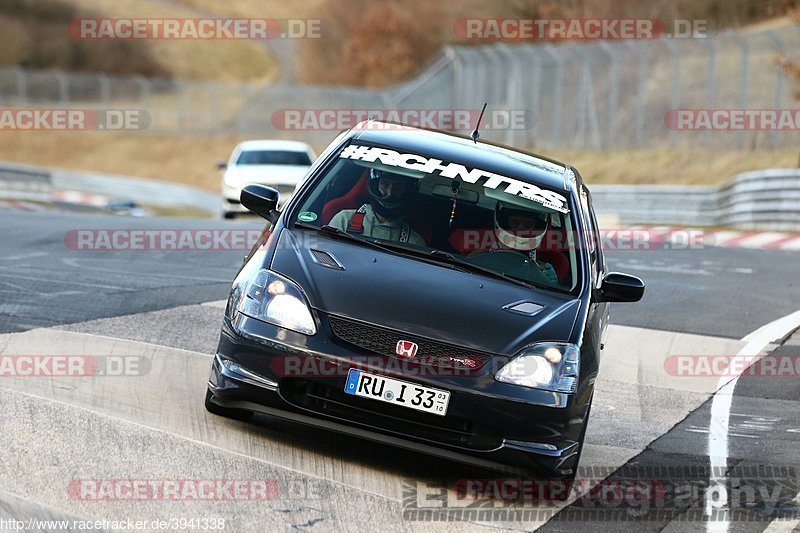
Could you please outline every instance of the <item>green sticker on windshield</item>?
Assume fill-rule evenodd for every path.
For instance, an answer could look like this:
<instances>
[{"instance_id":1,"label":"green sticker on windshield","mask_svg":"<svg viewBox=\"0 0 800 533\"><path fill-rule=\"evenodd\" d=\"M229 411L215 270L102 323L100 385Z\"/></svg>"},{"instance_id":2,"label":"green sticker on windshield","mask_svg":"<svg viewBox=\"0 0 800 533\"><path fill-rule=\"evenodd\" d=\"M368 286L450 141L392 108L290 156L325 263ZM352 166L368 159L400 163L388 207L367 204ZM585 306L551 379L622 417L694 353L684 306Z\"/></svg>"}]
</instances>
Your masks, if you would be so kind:
<instances>
[{"instance_id":1,"label":"green sticker on windshield","mask_svg":"<svg viewBox=\"0 0 800 533\"><path fill-rule=\"evenodd\" d=\"M313 212L311 212L305 211L307 212L302 212L298 215L298 219L301 221L308 222L312 222L316 220L317 218L317 214Z\"/></svg>"}]
</instances>

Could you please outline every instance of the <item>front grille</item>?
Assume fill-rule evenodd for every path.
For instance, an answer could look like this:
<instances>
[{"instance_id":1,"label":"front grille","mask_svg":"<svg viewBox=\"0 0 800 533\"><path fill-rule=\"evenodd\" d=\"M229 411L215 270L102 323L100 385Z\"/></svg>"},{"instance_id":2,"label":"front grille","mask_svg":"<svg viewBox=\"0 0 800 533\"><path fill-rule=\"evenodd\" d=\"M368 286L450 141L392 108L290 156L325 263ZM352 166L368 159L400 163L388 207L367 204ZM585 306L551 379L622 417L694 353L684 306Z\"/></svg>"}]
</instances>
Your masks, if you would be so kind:
<instances>
[{"instance_id":1,"label":"front grille","mask_svg":"<svg viewBox=\"0 0 800 533\"><path fill-rule=\"evenodd\" d=\"M329 319L334 335L343 341L380 355L398 357L396 353L397 341L402 340L411 341L418 345L417 354L412 360L418 363L443 368L449 368L475 370L480 368L491 359L489 355L455 346L434 341L385 328L370 325L355 321L330 315Z\"/></svg>"},{"instance_id":2,"label":"front grille","mask_svg":"<svg viewBox=\"0 0 800 533\"><path fill-rule=\"evenodd\" d=\"M291 403L300 407L348 421L399 434L452 445L483 450L495 449L502 444L502 437L498 430L459 417L435 415L348 394L339 388L321 383L289 378L281 380L280 391L282 396Z\"/></svg>"}]
</instances>

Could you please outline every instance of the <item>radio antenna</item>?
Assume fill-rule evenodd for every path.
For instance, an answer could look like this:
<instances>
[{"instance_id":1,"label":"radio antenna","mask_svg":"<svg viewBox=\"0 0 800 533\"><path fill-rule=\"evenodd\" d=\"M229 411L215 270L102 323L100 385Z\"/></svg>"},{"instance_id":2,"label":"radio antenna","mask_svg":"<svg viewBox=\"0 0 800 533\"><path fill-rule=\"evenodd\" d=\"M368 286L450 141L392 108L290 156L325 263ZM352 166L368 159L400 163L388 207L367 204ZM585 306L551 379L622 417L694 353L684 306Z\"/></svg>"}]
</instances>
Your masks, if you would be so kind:
<instances>
[{"instance_id":1,"label":"radio antenna","mask_svg":"<svg viewBox=\"0 0 800 533\"><path fill-rule=\"evenodd\" d=\"M483 106L476 124L475 128L471 134L471 137L474 143L477 143L477 141L480 136L479 129L485 110L487 106L487 102L485 102Z\"/></svg>"}]
</instances>

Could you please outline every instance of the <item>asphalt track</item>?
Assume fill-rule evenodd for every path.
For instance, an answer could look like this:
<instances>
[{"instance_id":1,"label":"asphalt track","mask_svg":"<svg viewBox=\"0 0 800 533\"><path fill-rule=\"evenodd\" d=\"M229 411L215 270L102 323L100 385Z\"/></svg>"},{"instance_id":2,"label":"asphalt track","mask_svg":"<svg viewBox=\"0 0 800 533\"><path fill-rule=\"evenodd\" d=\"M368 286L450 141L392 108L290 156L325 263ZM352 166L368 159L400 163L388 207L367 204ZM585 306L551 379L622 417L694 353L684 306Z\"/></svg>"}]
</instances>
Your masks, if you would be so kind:
<instances>
[{"instance_id":1,"label":"asphalt track","mask_svg":"<svg viewBox=\"0 0 800 533\"><path fill-rule=\"evenodd\" d=\"M209 415L201 405L229 283L245 251L81 251L68 248L64 237L76 229L260 229L256 220L234 222L159 218L138 219L79 214L0 210L2 253L0 260L0 355L66 354L135 357L148 363L138 376L0 378L0 515L0 519L121 520L125 519L226 518L226 531L302 530L325 531L422 531L489 529L566 531L585 527L614 531L702 530L718 522L708 522L704 492L708 485L708 445L711 405L718 378L674 375L666 361L675 355L720 356L736 354L744 345L743 336L800 308L797 252L727 248L608 251L611 268L642 276L648 288L640 304L614 306L583 457L581 480L613 491L636 480L660 491L648 498L586 497L574 502L536 502L459 498L456 481L498 478L495 474L373 443L259 417L250 425ZM791 530L798 527L798 477L795 468L800 462L800 394L795 377L756 374L737 381L730 413L728 479L740 498L727 503L735 512L728 531ZM76 496L70 489L83 480L266 480L276 489L267 500L131 501ZM794 335L759 363L784 355L800 357L800 340ZM681 498L674 495L688 486L699 490ZM769 471L752 473L754 465L771 466Z\"/></svg>"}]
</instances>

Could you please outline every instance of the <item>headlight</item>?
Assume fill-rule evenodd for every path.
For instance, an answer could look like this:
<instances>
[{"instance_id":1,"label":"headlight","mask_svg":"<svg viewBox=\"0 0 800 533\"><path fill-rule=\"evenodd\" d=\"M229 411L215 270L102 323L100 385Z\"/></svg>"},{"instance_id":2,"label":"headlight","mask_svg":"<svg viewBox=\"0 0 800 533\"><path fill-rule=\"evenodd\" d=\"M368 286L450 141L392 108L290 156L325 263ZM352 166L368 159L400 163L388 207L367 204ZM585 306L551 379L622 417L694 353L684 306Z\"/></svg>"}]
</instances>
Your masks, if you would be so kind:
<instances>
[{"instance_id":1,"label":"headlight","mask_svg":"<svg viewBox=\"0 0 800 533\"><path fill-rule=\"evenodd\" d=\"M496 380L517 385L558 392L571 393L576 390L579 369L580 351L577 345L564 343L539 343L526 348L500 369L495 376Z\"/></svg>"},{"instance_id":2,"label":"headlight","mask_svg":"<svg viewBox=\"0 0 800 533\"><path fill-rule=\"evenodd\" d=\"M303 294L298 286L283 276L266 269L260 269L252 279L243 281L240 286L242 290L237 287L233 291L231 304L235 305L236 311L250 317L308 335L314 335L316 331L315 323Z\"/></svg>"}]
</instances>

